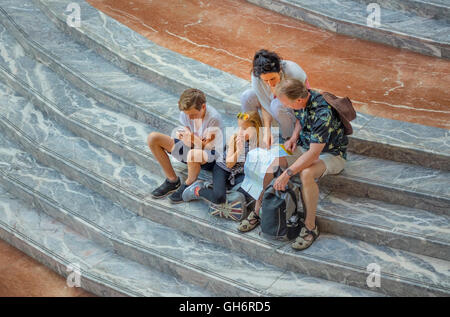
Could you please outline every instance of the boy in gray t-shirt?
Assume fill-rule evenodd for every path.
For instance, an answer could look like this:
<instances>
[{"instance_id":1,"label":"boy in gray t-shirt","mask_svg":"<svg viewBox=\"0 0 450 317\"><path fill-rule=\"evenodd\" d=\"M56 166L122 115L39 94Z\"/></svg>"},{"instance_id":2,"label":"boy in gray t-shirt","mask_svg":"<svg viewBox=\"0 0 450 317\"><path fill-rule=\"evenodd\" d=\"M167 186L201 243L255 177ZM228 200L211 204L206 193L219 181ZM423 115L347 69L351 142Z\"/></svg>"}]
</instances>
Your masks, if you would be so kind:
<instances>
[{"instance_id":1,"label":"boy in gray t-shirt","mask_svg":"<svg viewBox=\"0 0 450 317\"><path fill-rule=\"evenodd\" d=\"M149 147L153 154L160 164L166 177L164 183L151 192L153 198L162 198L170 194L169 198L172 203L179 203L183 201L182 197L183 191L197 179L201 169L210 170L213 168L215 160L215 146L216 140L220 145L222 141L222 121L221 116L215 108L206 105L206 98L203 92L197 89L191 88L184 91L180 97L179 103L180 115L179 119L184 128L178 129L174 138L170 136L155 132L150 133L147 140ZM188 177L182 185L180 179L176 174L167 154L171 154L176 159L188 165Z\"/></svg>"}]
</instances>

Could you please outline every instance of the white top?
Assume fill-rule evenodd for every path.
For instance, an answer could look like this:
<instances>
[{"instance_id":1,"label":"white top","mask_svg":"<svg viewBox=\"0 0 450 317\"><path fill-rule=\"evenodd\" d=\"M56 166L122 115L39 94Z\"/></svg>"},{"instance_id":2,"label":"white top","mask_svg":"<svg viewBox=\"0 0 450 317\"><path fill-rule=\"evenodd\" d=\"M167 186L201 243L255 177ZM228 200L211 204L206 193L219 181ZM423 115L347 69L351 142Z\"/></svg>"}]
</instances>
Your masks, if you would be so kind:
<instances>
[{"instance_id":1,"label":"white top","mask_svg":"<svg viewBox=\"0 0 450 317\"><path fill-rule=\"evenodd\" d=\"M207 105L206 107L206 111L205 115L203 119L196 119L192 120L182 111L180 112L180 116L179 120L182 125L190 128L193 133L200 138L206 138L207 134L208 128L218 127L222 131L222 119L220 113L216 109L211 106Z\"/></svg>"},{"instance_id":2,"label":"white top","mask_svg":"<svg viewBox=\"0 0 450 317\"><path fill-rule=\"evenodd\" d=\"M270 105L274 97L272 92L270 88L261 78L255 77L252 72L251 77L251 84L252 88L256 93L258 99L263 108L270 113ZM304 71L299 65L294 62L286 60L282 60L281 63L282 76L281 80L283 80L284 76L291 78L297 79L305 83L307 77Z\"/></svg>"}]
</instances>

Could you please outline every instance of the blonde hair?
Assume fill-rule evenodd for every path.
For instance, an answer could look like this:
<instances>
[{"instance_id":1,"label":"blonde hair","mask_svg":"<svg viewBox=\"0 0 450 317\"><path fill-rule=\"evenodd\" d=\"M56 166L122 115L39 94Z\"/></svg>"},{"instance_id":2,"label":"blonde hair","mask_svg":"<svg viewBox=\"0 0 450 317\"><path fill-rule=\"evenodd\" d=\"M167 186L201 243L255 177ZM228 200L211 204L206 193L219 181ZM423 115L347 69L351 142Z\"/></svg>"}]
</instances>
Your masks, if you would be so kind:
<instances>
[{"instance_id":1,"label":"blonde hair","mask_svg":"<svg viewBox=\"0 0 450 317\"><path fill-rule=\"evenodd\" d=\"M206 97L204 93L200 90L195 88L189 88L184 91L181 95L178 104L180 112L181 111L185 111L190 109L194 107L197 110L201 110L202 106L202 105L206 103Z\"/></svg>"},{"instance_id":2,"label":"blonde hair","mask_svg":"<svg viewBox=\"0 0 450 317\"><path fill-rule=\"evenodd\" d=\"M238 115L238 119L244 120L246 122L250 122L252 125L256 130L257 138L257 146L259 146L260 136L260 129L262 126L262 121L258 111L248 111L250 112L245 112L241 113L241 111ZM236 142L236 136L235 134L234 142Z\"/></svg>"},{"instance_id":3,"label":"blonde hair","mask_svg":"<svg viewBox=\"0 0 450 317\"><path fill-rule=\"evenodd\" d=\"M308 91L303 82L297 79L291 78L284 78L276 87L275 91L276 95L280 96L284 95L285 96L290 100L296 100L300 98L306 98L308 95Z\"/></svg>"}]
</instances>

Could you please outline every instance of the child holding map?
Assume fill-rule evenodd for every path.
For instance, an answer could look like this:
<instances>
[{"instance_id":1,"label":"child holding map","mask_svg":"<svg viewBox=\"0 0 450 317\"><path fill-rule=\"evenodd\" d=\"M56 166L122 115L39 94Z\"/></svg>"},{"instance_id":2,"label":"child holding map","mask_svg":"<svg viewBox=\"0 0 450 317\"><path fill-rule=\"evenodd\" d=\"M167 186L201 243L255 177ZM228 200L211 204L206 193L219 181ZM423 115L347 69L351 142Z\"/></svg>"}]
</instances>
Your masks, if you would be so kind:
<instances>
[{"instance_id":1,"label":"child holding map","mask_svg":"<svg viewBox=\"0 0 450 317\"><path fill-rule=\"evenodd\" d=\"M217 158L213 170L213 186L206 186L204 182L199 180L195 182L184 191L183 196L183 201L189 201L202 198L214 204L223 204L226 200L226 190L243 181L244 177L244 164L249 150L259 147L260 143L260 133L262 122L258 112L252 111L237 114L239 131L231 136L222 156Z\"/></svg>"}]
</instances>

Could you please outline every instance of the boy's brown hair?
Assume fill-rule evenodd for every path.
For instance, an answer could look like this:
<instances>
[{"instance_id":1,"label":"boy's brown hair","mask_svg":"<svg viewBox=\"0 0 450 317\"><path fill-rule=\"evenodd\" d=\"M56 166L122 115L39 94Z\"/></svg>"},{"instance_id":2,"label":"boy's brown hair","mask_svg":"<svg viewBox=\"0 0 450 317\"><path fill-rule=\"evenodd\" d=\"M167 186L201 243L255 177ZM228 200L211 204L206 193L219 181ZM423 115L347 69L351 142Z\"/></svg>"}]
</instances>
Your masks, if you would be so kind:
<instances>
[{"instance_id":1,"label":"boy's brown hair","mask_svg":"<svg viewBox=\"0 0 450 317\"><path fill-rule=\"evenodd\" d=\"M297 79L291 78L286 78L280 82L276 87L276 95L282 95L286 96L289 100L296 100L300 98L306 98L308 95L308 91L303 82Z\"/></svg>"},{"instance_id":2,"label":"boy's brown hair","mask_svg":"<svg viewBox=\"0 0 450 317\"><path fill-rule=\"evenodd\" d=\"M195 88L189 88L184 91L181 95L178 104L180 112L181 111L185 111L190 109L193 107L197 110L201 110L202 106L202 105L206 103L206 97L204 93L200 90Z\"/></svg>"}]
</instances>

